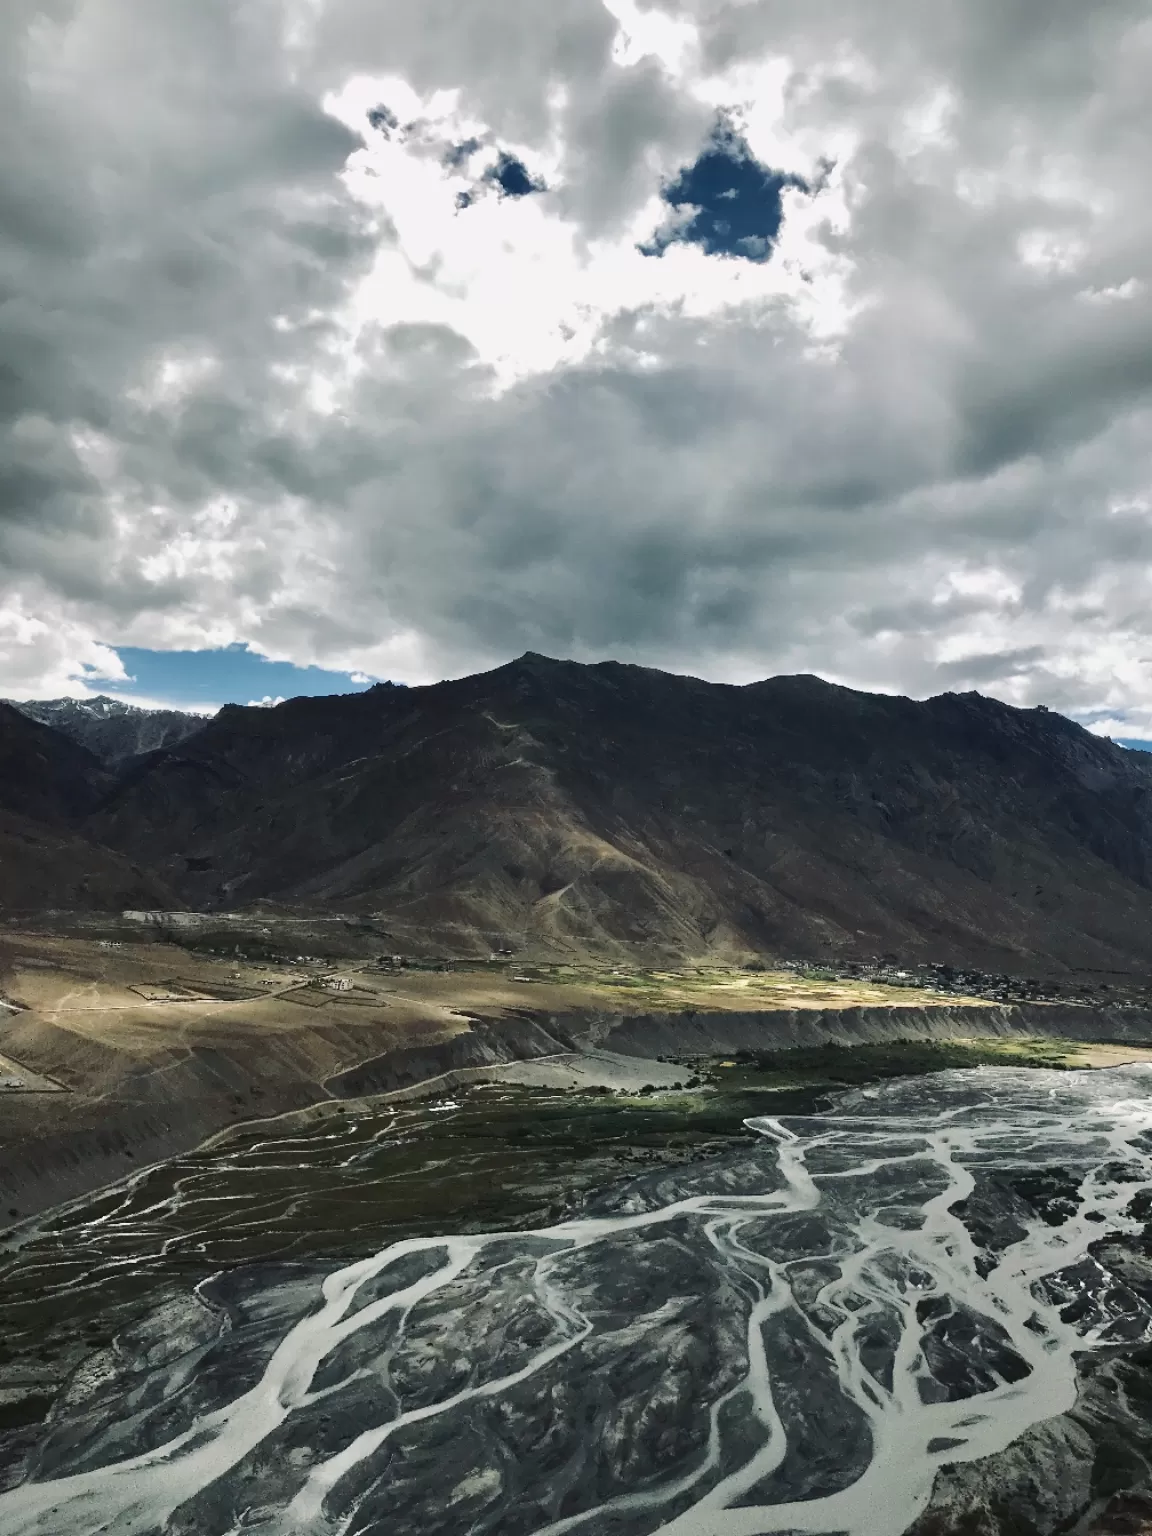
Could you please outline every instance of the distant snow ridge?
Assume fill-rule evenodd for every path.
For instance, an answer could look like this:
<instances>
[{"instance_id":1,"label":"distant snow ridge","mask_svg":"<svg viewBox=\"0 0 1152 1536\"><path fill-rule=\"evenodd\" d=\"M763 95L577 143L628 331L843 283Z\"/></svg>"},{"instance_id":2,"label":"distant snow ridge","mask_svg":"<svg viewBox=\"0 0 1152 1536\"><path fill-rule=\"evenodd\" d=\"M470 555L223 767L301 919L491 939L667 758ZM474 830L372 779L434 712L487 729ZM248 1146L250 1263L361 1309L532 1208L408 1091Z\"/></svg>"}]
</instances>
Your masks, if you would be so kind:
<instances>
[{"instance_id":1,"label":"distant snow ridge","mask_svg":"<svg viewBox=\"0 0 1152 1536\"><path fill-rule=\"evenodd\" d=\"M206 722L205 717L175 710L141 708L103 695L82 699L65 698L40 701L5 701L32 719L58 730L106 761L113 762L138 754L174 745L200 729Z\"/></svg>"}]
</instances>

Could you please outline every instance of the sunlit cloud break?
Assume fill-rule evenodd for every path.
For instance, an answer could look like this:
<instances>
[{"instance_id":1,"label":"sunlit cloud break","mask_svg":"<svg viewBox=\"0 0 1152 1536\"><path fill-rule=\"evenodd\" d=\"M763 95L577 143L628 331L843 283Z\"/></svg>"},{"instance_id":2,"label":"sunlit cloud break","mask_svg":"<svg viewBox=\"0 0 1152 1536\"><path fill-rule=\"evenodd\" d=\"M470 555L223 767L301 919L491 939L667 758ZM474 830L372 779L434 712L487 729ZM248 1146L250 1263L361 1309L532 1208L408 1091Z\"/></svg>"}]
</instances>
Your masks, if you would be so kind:
<instances>
[{"instance_id":1,"label":"sunlit cloud break","mask_svg":"<svg viewBox=\"0 0 1152 1536\"><path fill-rule=\"evenodd\" d=\"M133 687L109 659L129 652L214 652L229 646L340 677L428 682L500 662L527 649L590 660L611 656L737 682L791 670L915 696L972 686L1023 706L1039 702L1137 738L1149 699L1152 272L1144 145L1152 35L1144 9L1127 1L1065 15L978 7L921 16L877 5L631 4L571 0L530 15L497 0L451 11L353 0L236 11L85 0L51 20L11 7L0 21L10 207L0 260L23 305L0 314L11 383L0 403L0 681L10 697ZM240 703L292 691L270 676L239 688Z\"/></svg>"}]
</instances>

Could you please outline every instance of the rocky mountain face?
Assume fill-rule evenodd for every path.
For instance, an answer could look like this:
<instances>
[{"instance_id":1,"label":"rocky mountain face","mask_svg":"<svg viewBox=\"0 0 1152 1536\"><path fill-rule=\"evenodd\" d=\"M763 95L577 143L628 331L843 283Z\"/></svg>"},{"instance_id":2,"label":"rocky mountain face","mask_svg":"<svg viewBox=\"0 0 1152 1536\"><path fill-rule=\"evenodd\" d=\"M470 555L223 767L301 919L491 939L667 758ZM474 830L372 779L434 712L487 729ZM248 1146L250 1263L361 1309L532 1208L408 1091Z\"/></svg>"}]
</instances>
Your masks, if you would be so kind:
<instances>
[{"instance_id":1,"label":"rocky mountain face","mask_svg":"<svg viewBox=\"0 0 1152 1536\"><path fill-rule=\"evenodd\" d=\"M59 732L37 722L15 708L0 701L0 809L47 822L76 822L94 810L114 782L95 755Z\"/></svg>"},{"instance_id":2,"label":"rocky mountain face","mask_svg":"<svg viewBox=\"0 0 1152 1536\"><path fill-rule=\"evenodd\" d=\"M8 701L11 706L32 719L56 729L106 762L117 762L132 756L178 743L201 728L205 722L204 717L179 711L141 708L102 695L83 699L64 698L40 701Z\"/></svg>"},{"instance_id":3,"label":"rocky mountain face","mask_svg":"<svg viewBox=\"0 0 1152 1536\"><path fill-rule=\"evenodd\" d=\"M392 932L443 950L484 951L494 943L674 956L760 952L841 956L882 953L1021 968L1146 969L1152 932L1152 759L1093 736L1057 714L1016 709L971 693L920 701L860 693L800 675L735 688L610 662L588 666L528 655L490 673L424 688L379 687L359 695L291 700L273 709L226 708L192 737L133 763L83 824L91 835L155 870L189 908L240 907L267 900L292 908L377 914Z\"/></svg>"},{"instance_id":4,"label":"rocky mountain face","mask_svg":"<svg viewBox=\"0 0 1152 1536\"><path fill-rule=\"evenodd\" d=\"M93 842L83 827L113 787L114 779L92 753L59 732L0 702L0 909L23 912L46 909L111 909L162 904L173 899L170 889L125 855Z\"/></svg>"}]
</instances>

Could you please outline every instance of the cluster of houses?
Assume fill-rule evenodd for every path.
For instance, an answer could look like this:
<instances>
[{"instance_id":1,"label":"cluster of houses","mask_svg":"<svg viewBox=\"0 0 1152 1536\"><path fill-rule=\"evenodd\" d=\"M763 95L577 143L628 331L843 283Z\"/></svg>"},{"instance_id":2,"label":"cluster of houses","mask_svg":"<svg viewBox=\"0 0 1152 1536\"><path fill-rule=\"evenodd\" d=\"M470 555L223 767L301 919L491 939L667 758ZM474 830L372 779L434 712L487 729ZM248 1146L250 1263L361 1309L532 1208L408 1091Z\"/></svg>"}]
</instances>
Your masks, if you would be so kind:
<instances>
[{"instance_id":1,"label":"cluster of houses","mask_svg":"<svg viewBox=\"0 0 1152 1536\"><path fill-rule=\"evenodd\" d=\"M1074 1005L1128 1008L1149 1008L1152 996L1143 986L1128 987L1108 982L1093 983L1075 976L1061 982L983 972L975 968L936 963L902 965L887 956L862 961L822 962L787 960L780 962L780 968L825 979L864 980L895 987L906 987L955 994L1008 1004L1055 1002Z\"/></svg>"}]
</instances>

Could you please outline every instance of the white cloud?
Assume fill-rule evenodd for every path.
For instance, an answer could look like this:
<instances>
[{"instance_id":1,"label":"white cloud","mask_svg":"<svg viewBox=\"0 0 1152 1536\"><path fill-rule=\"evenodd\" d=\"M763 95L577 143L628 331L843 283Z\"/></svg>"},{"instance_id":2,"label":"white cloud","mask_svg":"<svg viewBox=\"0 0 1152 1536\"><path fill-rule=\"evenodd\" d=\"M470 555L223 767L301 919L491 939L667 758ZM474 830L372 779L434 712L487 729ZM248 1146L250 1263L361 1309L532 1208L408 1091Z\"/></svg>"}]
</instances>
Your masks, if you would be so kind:
<instances>
[{"instance_id":1,"label":"white cloud","mask_svg":"<svg viewBox=\"0 0 1152 1536\"><path fill-rule=\"evenodd\" d=\"M1145 285L1131 276L1123 282L1109 287L1085 289L1078 294L1078 298L1091 303L1111 303L1137 298L1142 292Z\"/></svg>"},{"instance_id":2,"label":"white cloud","mask_svg":"<svg viewBox=\"0 0 1152 1536\"><path fill-rule=\"evenodd\" d=\"M847 222L841 191L832 179L819 200L786 192L787 215L774 261L762 265L716 260L693 246L674 247L659 261L637 249L668 216L659 195L661 183L698 152L718 107L747 102L737 117L754 151L769 156L774 167L813 177L821 175L821 152L772 135L764 102L780 99L786 65L775 60L727 79L686 81L678 117L649 124L668 136L649 143L633 204L611 229L588 230L581 199L573 194L572 174L616 178L615 145L604 142L591 169L576 146L554 135L538 146L501 142L542 175L555 194L511 200L489 196L460 211L453 200L475 180L444 169L442 152L469 139L486 140L472 160L494 159L492 129L460 107L459 92L433 91L423 100L395 76L355 77L325 104L351 131L366 131L369 143L349 161L346 183L368 206L386 214L397 236L361 287L345 319L353 335L419 322L452 328L471 345L477 386L491 391L601 353L605 319L638 308L718 318L738 306L784 298L799 322L821 337L838 334L846 323L845 266L818 237L825 224ZM378 102L388 102L399 118L420 125L407 135L402 127L385 138L365 129L367 112ZM367 361L353 347L346 378L383 373L378 354ZM651 61L651 53L631 51L613 73L625 79Z\"/></svg>"},{"instance_id":3,"label":"white cloud","mask_svg":"<svg viewBox=\"0 0 1152 1536\"><path fill-rule=\"evenodd\" d=\"M108 683L129 681L115 651L92 640L82 624L48 621L25 608L21 602L13 601L0 610L0 695L17 699L89 695L105 691Z\"/></svg>"},{"instance_id":4,"label":"white cloud","mask_svg":"<svg viewBox=\"0 0 1152 1536\"><path fill-rule=\"evenodd\" d=\"M184 648L247 641L263 654L367 676L432 681L534 649L591 658L612 655L734 680L807 669L861 686L921 693L969 686L1098 720L1137 720L1151 697L1152 221L1144 195L1152 26L1137 2L912 5L880 0L670 0L659 7L567 0L534 10L503 0L319 0L307 7L75 0L51 24L11 7L0 20L0 110L7 113L0 282L21 298L0 316L0 345L13 373L0 375L1 693L56 694L110 656L94 641ZM813 186L783 193L784 221L770 262L738 262L675 243L658 259L637 249L670 214L659 190L698 154L721 108L763 163ZM504 198L484 175L502 153L516 156L547 191Z\"/></svg>"}]
</instances>

